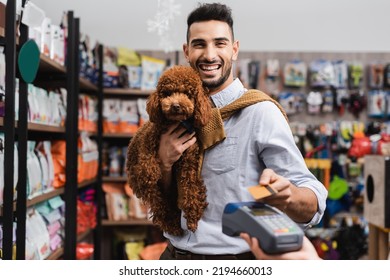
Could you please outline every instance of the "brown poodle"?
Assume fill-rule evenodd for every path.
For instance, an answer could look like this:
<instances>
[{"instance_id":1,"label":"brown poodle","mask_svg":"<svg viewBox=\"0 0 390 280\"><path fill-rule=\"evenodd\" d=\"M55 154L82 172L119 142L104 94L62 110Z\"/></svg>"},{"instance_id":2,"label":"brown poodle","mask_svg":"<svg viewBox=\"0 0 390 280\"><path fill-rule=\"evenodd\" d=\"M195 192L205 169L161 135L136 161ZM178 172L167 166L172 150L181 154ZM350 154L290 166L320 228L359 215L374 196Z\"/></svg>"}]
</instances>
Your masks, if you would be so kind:
<instances>
[{"instance_id":1,"label":"brown poodle","mask_svg":"<svg viewBox=\"0 0 390 280\"><path fill-rule=\"evenodd\" d=\"M198 141L183 153L183 154L173 167L173 183L168 193L163 190L159 183L162 177L160 166L161 161L158 156L159 143L161 134L166 131L168 126L175 123L186 121L183 125L189 130L194 129L196 134L211 118L211 106L207 91L203 88L201 79L196 71L188 66L174 66L163 73L160 78L155 92L149 97L146 108L150 119L137 132L129 144L127 154L127 169L128 181L136 196L149 206L152 214L153 222L166 232L175 235L180 235L184 232L181 227L180 220L182 210L186 219L188 229L194 232L197 228L197 224L207 206L206 197L206 188L200 175L200 157L203 152Z\"/></svg>"}]
</instances>

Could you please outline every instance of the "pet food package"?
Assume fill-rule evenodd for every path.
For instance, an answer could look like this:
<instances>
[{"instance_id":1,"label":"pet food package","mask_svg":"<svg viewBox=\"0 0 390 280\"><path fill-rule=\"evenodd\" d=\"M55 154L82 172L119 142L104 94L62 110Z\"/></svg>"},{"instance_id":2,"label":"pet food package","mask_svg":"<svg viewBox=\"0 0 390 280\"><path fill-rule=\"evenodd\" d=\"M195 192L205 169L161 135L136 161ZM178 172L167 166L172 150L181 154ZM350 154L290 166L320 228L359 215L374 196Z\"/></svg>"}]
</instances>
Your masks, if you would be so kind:
<instances>
[{"instance_id":1,"label":"pet food package","mask_svg":"<svg viewBox=\"0 0 390 280\"><path fill-rule=\"evenodd\" d=\"M261 64L260 61L251 61L248 66L249 68L248 73L249 71L249 87L253 89L257 89L259 85L260 69Z\"/></svg>"},{"instance_id":2,"label":"pet food package","mask_svg":"<svg viewBox=\"0 0 390 280\"><path fill-rule=\"evenodd\" d=\"M84 33L81 33L80 36L79 52L80 56L80 76L85 78L89 80L93 83L96 82L94 67L94 62L95 64L93 52L92 50L89 36Z\"/></svg>"},{"instance_id":3,"label":"pet food package","mask_svg":"<svg viewBox=\"0 0 390 280\"><path fill-rule=\"evenodd\" d=\"M369 87L373 89L378 89L383 88L384 84L384 72L385 68L384 64L380 63L372 62L374 63L370 63L368 67L369 81Z\"/></svg>"},{"instance_id":4,"label":"pet food package","mask_svg":"<svg viewBox=\"0 0 390 280\"><path fill-rule=\"evenodd\" d=\"M144 90L152 90L156 88L159 79L165 67L165 62L166 61L143 55L141 58L142 62L142 76L141 89Z\"/></svg>"},{"instance_id":5,"label":"pet food package","mask_svg":"<svg viewBox=\"0 0 390 280\"><path fill-rule=\"evenodd\" d=\"M139 116L138 111L137 100L123 100L120 102L119 119L119 131L122 133L134 133L137 131L139 123Z\"/></svg>"},{"instance_id":6,"label":"pet food package","mask_svg":"<svg viewBox=\"0 0 390 280\"><path fill-rule=\"evenodd\" d=\"M349 73L348 79L349 83L349 88L352 89L356 89L361 88L363 84L364 70L363 64L360 62L354 62L349 65L349 69L348 73Z\"/></svg>"},{"instance_id":7,"label":"pet food package","mask_svg":"<svg viewBox=\"0 0 390 280\"><path fill-rule=\"evenodd\" d=\"M65 186L66 181L66 177L65 173L66 169L66 142L63 140L56 140L51 142L51 152L53 161L54 173L53 187L56 188L60 188Z\"/></svg>"},{"instance_id":8,"label":"pet food package","mask_svg":"<svg viewBox=\"0 0 390 280\"><path fill-rule=\"evenodd\" d=\"M291 115L302 112L303 110L304 104L304 100L303 98L304 94L299 92L292 92L284 91L279 94L279 98L278 100L280 104L284 109L287 115Z\"/></svg>"},{"instance_id":9,"label":"pet food package","mask_svg":"<svg viewBox=\"0 0 390 280\"><path fill-rule=\"evenodd\" d=\"M42 25L46 17L44 10L43 10L39 7L30 1L27 1L23 9L22 23L28 26L29 31L28 29L29 38L34 40L36 42L39 49L42 53L41 47L42 33Z\"/></svg>"},{"instance_id":10,"label":"pet food package","mask_svg":"<svg viewBox=\"0 0 390 280\"><path fill-rule=\"evenodd\" d=\"M128 75L129 87L132 88L137 88L135 89L141 88L142 78L142 67L140 66L128 66Z\"/></svg>"},{"instance_id":11,"label":"pet food package","mask_svg":"<svg viewBox=\"0 0 390 280\"><path fill-rule=\"evenodd\" d=\"M265 92L269 93L272 96L276 98L279 94L281 90L281 71L280 64L278 59L267 59L264 73L262 76L262 81L260 85L261 89Z\"/></svg>"},{"instance_id":12,"label":"pet food package","mask_svg":"<svg viewBox=\"0 0 390 280\"><path fill-rule=\"evenodd\" d=\"M321 92L317 91L311 91L308 95L306 99L308 106L308 113L311 114L317 114L320 112L321 106L323 102L323 98Z\"/></svg>"},{"instance_id":13,"label":"pet food package","mask_svg":"<svg viewBox=\"0 0 390 280\"><path fill-rule=\"evenodd\" d=\"M249 59L242 59L238 61L234 71L235 71L236 75L240 80L246 88L258 88L259 83L260 71L260 61L253 60Z\"/></svg>"},{"instance_id":14,"label":"pet food package","mask_svg":"<svg viewBox=\"0 0 390 280\"><path fill-rule=\"evenodd\" d=\"M372 90L368 91L368 101L367 112L369 117L382 117L385 115L386 111L386 101L388 93L386 91L382 90Z\"/></svg>"},{"instance_id":15,"label":"pet food package","mask_svg":"<svg viewBox=\"0 0 390 280\"><path fill-rule=\"evenodd\" d=\"M51 152L51 142L49 141L44 141L42 142L41 142L39 147L42 151L46 158L48 166L48 184L47 182L48 187L47 187L46 191L50 191L53 190L54 174L54 167L53 160Z\"/></svg>"},{"instance_id":16,"label":"pet food package","mask_svg":"<svg viewBox=\"0 0 390 280\"><path fill-rule=\"evenodd\" d=\"M50 243L50 247L51 251L58 249L62 243L62 239L60 235L61 231L63 230L63 226L60 221L64 216L64 212L60 210L65 204L60 196L57 196L38 204L35 208L42 216L44 220L49 236Z\"/></svg>"},{"instance_id":17,"label":"pet food package","mask_svg":"<svg viewBox=\"0 0 390 280\"><path fill-rule=\"evenodd\" d=\"M50 101L49 94L46 89L39 88L29 84L28 87L28 95L29 117L29 121L31 122L48 125L52 123L52 111L56 109L51 108L52 103Z\"/></svg>"},{"instance_id":18,"label":"pet food package","mask_svg":"<svg viewBox=\"0 0 390 280\"><path fill-rule=\"evenodd\" d=\"M79 130L83 131L96 132L97 130L97 118L98 120L97 103L98 103L96 98L85 94L80 94L79 97L79 105L78 124Z\"/></svg>"},{"instance_id":19,"label":"pet food package","mask_svg":"<svg viewBox=\"0 0 390 280\"><path fill-rule=\"evenodd\" d=\"M48 105L49 113L49 125L52 125L57 127L61 127L65 125L66 113L66 109L63 103L62 98L60 93L52 91L48 91L48 99L49 107Z\"/></svg>"},{"instance_id":20,"label":"pet food package","mask_svg":"<svg viewBox=\"0 0 390 280\"><path fill-rule=\"evenodd\" d=\"M128 214L130 218L141 219L150 219L149 214L149 210L147 206L143 203L141 201L133 192L128 183L126 183L124 187L125 192L129 198L128 205L128 210L129 210Z\"/></svg>"},{"instance_id":21,"label":"pet food package","mask_svg":"<svg viewBox=\"0 0 390 280\"><path fill-rule=\"evenodd\" d=\"M141 56L135 51L131 49L124 47L118 47L116 48L117 56L117 65L136 66L141 65Z\"/></svg>"},{"instance_id":22,"label":"pet food package","mask_svg":"<svg viewBox=\"0 0 390 280\"><path fill-rule=\"evenodd\" d=\"M306 84L307 73L307 69L306 65L303 61L299 60L294 60L287 62L284 67L284 85L288 87L304 87Z\"/></svg>"},{"instance_id":23,"label":"pet food package","mask_svg":"<svg viewBox=\"0 0 390 280\"><path fill-rule=\"evenodd\" d=\"M139 127L140 127L146 122L149 120L149 116L146 110L146 106L147 100L146 98L138 98L137 101L137 107L139 115Z\"/></svg>"},{"instance_id":24,"label":"pet food package","mask_svg":"<svg viewBox=\"0 0 390 280\"><path fill-rule=\"evenodd\" d=\"M4 194L4 163L5 165L4 158L4 133L0 133L0 178L2 178L0 181L0 206L3 205L4 199L3 192ZM16 143L14 146L14 176L13 180L14 182L14 186L13 191L14 189L14 194L13 199L15 200L17 196L17 190L16 188L18 180L18 158L19 160L18 153L18 149Z\"/></svg>"},{"instance_id":25,"label":"pet food package","mask_svg":"<svg viewBox=\"0 0 390 280\"><path fill-rule=\"evenodd\" d=\"M118 68L118 86L121 88L129 88L129 78L128 69L126 65L120 65Z\"/></svg>"},{"instance_id":26,"label":"pet food package","mask_svg":"<svg viewBox=\"0 0 390 280\"><path fill-rule=\"evenodd\" d=\"M280 75L280 64L278 59L267 59L266 66L266 77L270 79L279 77Z\"/></svg>"},{"instance_id":27,"label":"pet food package","mask_svg":"<svg viewBox=\"0 0 390 280\"><path fill-rule=\"evenodd\" d=\"M125 193L123 184L119 183L103 183L102 189L105 193L106 206L108 218L110 220L118 221L121 220L128 220L128 197Z\"/></svg>"},{"instance_id":28,"label":"pet food package","mask_svg":"<svg viewBox=\"0 0 390 280\"><path fill-rule=\"evenodd\" d=\"M97 98L92 96L88 96L87 99L87 105L86 103L87 109L87 118L85 121L85 130L91 132L97 132L98 112L98 102Z\"/></svg>"},{"instance_id":29,"label":"pet food package","mask_svg":"<svg viewBox=\"0 0 390 280\"><path fill-rule=\"evenodd\" d=\"M64 39L64 30L58 25L51 24L50 27L50 37L51 35L50 41L51 45L50 46L50 58L61 65L64 65L65 60Z\"/></svg>"},{"instance_id":30,"label":"pet food package","mask_svg":"<svg viewBox=\"0 0 390 280\"><path fill-rule=\"evenodd\" d=\"M332 91L328 90L327 89L324 93L323 91L323 97L322 112L324 113L328 113L333 112L333 109L334 99Z\"/></svg>"},{"instance_id":31,"label":"pet food package","mask_svg":"<svg viewBox=\"0 0 390 280\"><path fill-rule=\"evenodd\" d=\"M335 84L335 75L333 65L330 61L322 59L318 59L311 62L310 67L310 85L313 87L327 87Z\"/></svg>"},{"instance_id":32,"label":"pet food package","mask_svg":"<svg viewBox=\"0 0 390 280\"><path fill-rule=\"evenodd\" d=\"M120 100L118 99L104 99L103 104L103 132L106 133L114 133L119 132L119 118L120 104Z\"/></svg>"},{"instance_id":33,"label":"pet food package","mask_svg":"<svg viewBox=\"0 0 390 280\"><path fill-rule=\"evenodd\" d=\"M97 212L96 206L91 200L91 198L89 198L90 194L85 195L87 196L82 195L78 198L77 203L77 234L80 234L87 231L89 229L93 229L95 228L97 223L96 220L96 210ZM87 189L86 193L90 192L90 189ZM94 197L94 194L91 196ZM92 200L94 199L93 197Z\"/></svg>"},{"instance_id":34,"label":"pet food package","mask_svg":"<svg viewBox=\"0 0 390 280\"><path fill-rule=\"evenodd\" d=\"M41 39L40 48L42 53L47 56L50 57L51 37L51 19L47 17L46 16L42 23L41 28Z\"/></svg>"},{"instance_id":35,"label":"pet food package","mask_svg":"<svg viewBox=\"0 0 390 280\"><path fill-rule=\"evenodd\" d=\"M334 84L335 87L339 89L343 89L348 87L348 66L346 62L342 60L338 60L332 62L335 75Z\"/></svg>"},{"instance_id":36,"label":"pet food package","mask_svg":"<svg viewBox=\"0 0 390 280\"><path fill-rule=\"evenodd\" d=\"M98 153L97 143L89 137L87 133L83 132L80 135L78 143L78 148L79 152L78 157L78 182L80 183L84 181L93 179L97 175L98 163L99 154Z\"/></svg>"},{"instance_id":37,"label":"pet food package","mask_svg":"<svg viewBox=\"0 0 390 280\"><path fill-rule=\"evenodd\" d=\"M42 184L43 178L42 170L41 167L40 162L35 152L36 141L28 141L27 146L28 146L27 151L27 195L28 199L31 199L37 196L42 194L43 188Z\"/></svg>"},{"instance_id":38,"label":"pet food package","mask_svg":"<svg viewBox=\"0 0 390 280\"><path fill-rule=\"evenodd\" d=\"M43 153L43 152L36 148L35 151L37 157L40 165L42 177L41 176L42 182L42 193L48 192L52 190L49 179L49 168L47 159Z\"/></svg>"},{"instance_id":39,"label":"pet food package","mask_svg":"<svg viewBox=\"0 0 390 280\"><path fill-rule=\"evenodd\" d=\"M110 158L109 165L109 175L112 177L118 177L122 176L122 163L124 160L124 156L122 153L122 149L116 146L114 146L109 148L109 160Z\"/></svg>"},{"instance_id":40,"label":"pet food package","mask_svg":"<svg viewBox=\"0 0 390 280\"><path fill-rule=\"evenodd\" d=\"M38 254L39 259L41 260L45 259L49 256L51 252L50 247L50 239L49 234L47 230L46 225L42 216L38 211L33 208L27 209L26 226L26 240L31 244L35 244L35 250Z\"/></svg>"}]
</instances>

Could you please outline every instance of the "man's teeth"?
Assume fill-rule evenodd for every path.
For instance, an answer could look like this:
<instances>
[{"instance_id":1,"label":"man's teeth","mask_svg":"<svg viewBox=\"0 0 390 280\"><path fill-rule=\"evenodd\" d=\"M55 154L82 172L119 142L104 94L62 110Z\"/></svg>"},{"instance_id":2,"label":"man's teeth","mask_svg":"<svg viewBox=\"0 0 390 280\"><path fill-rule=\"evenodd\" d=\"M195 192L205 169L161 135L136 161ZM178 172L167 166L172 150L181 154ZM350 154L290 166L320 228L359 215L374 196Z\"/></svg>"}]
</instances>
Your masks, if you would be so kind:
<instances>
[{"instance_id":1,"label":"man's teeth","mask_svg":"<svg viewBox=\"0 0 390 280\"><path fill-rule=\"evenodd\" d=\"M212 70L216 70L220 67L218 66L201 66L202 71L203 70L212 71Z\"/></svg>"}]
</instances>

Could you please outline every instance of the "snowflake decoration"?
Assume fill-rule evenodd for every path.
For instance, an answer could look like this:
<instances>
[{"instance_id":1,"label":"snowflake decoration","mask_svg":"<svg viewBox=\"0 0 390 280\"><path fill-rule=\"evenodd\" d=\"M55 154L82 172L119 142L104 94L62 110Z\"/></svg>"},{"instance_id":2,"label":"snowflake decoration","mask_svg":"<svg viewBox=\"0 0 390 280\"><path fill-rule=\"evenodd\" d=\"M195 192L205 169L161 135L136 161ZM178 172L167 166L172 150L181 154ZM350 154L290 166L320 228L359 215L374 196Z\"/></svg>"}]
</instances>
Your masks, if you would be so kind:
<instances>
[{"instance_id":1,"label":"snowflake decoration","mask_svg":"<svg viewBox=\"0 0 390 280\"><path fill-rule=\"evenodd\" d=\"M162 13L158 12L155 16L154 20L148 20L147 22L148 28L148 32L158 32L156 33L160 36L169 30L169 20Z\"/></svg>"},{"instance_id":2,"label":"snowflake decoration","mask_svg":"<svg viewBox=\"0 0 390 280\"><path fill-rule=\"evenodd\" d=\"M158 11L155 16L152 20L147 20L147 32L156 32L160 39L159 45L163 48L165 52L173 51L173 45L170 34L170 30L173 24L175 16L180 15L180 11L181 5L175 3L175 0L158 0Z\"/></svg>"},{"instance_id":3,"label":"snowflake decoration","mask_svg":"<svg viewBox=\"0 0 390 280\"><path fill-rule=\"evenodd\" d=\"M167 18L168 20L172 20L177 16L181 14L180 10L181 6L180 4L174 4L175 0L166 0L161 2L160 0L158 2L159 7L160 7Z\"/></svg>"}]
</instances>

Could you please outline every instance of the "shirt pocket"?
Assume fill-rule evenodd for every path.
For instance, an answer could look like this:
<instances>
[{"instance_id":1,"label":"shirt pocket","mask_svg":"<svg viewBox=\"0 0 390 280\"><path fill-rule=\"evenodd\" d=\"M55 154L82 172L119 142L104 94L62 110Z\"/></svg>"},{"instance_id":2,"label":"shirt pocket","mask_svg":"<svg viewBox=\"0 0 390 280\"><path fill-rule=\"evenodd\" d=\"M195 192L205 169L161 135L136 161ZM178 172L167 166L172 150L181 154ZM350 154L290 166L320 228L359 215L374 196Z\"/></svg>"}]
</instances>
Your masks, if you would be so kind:
<instances>
[{"instance_id":1,"label":"shirt pocket","mask_svg":"<svg viewBox=\"0 0 390 280\"><path fill-rule=\"evenodd\" d=\"M210 150L209 150L207 158L204 163L204 167L208 170L214 173L218 174L222 174L230 171L236 168L237 164L238 137L227 137L224 141L218 144Z\"/></svg>"}]
</instances>

